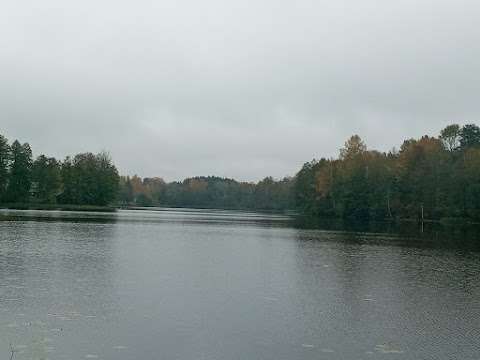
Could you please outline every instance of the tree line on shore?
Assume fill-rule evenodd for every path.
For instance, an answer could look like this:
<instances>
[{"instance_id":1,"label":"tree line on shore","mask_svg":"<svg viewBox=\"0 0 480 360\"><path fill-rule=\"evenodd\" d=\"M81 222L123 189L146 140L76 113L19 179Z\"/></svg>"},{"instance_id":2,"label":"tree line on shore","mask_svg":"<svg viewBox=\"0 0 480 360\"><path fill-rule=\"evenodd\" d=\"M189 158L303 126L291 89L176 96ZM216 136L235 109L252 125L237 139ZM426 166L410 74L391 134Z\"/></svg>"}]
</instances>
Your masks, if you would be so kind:
<instances>
[{"instance_id":1,"label":"tree line on shore","mask_svg":"<svg viewBox=\"0 0 480 360\"><path fill-rule=\"evenodd\" d=\"M10 145L4 136L0 134L0 203L7 204L51 204L90 205L107 206L117 199L119 187L119 177L118 172L108 153L104 151L96 155L88 152L77 154L73 158L69 157L62 161L41 154L34 160L32 156L32 151L28 143L21 144L17 139Z\"/></svg>"},{"instance_id":2,"label":"tree line on shore","mask_svg":"<svg viewBox=\"0 0 480 360\"><path fill-rule=\"evenodd\" d=\"M438 137L423 136L419 139L405 140L399 150L393 149L387 153L369 150L357 134L351 137L340 151L339 159L314 160L305 164L297 174L294 187L295 206L302 212L323 215L369 218L416 218L439 219L453 217L480 219L480 128L473 124L462 126L452 124L443 129Z\"/></svg>"},{"instance_id":3,"label":"tree line on shore","mask_svg":"<svg viewBox=\"0 0 480 360\"><path fill-rule=\"evenodd\" d=\"M16 140L10 146L6 139L0 135L0 203L53 203L87 205L192 207L283 211L288 210L318 216L335 216L365 218L415 218L438 219L448 217L460 217L480 219L480 128L473 124L462 126L452 124L443 129L438 137L424 136L419 139L406 139L398 150L394 148L387 153L368 149L360 137L355 135L348 139L336 158L313 160L304 164L295 176L276 180L269 176L257 183L239 182L232 179L209 176L199 176L168 183L159 177L141 179L137 176L120 176L108 153L103 152L99 154L83 153L61 161L41 155L34 160L28 143L21 144Z\"/></svg>"},{"instance_id":4,"label":"tree line on shore","mask_svg":"<svg viewBox=\"0 0 480 360\"><path fill-rule=\"evenodd\" d=\"M185 179L181 182L175 182L167 183L160 178L148 178L142 179L137 176L121 176L120 181L120 191L119 202L124 205L149 206L184 207L256 210L266 210L281 211L290 209L293 202L292 193L293 179L287 177L276 182L272 177L267 177L258 183L238 182L232 179L210 176L199 176Z\"/></svg>"},{"instance_id":5,"label":"tree line on shore","mask_svg":"<svg viewBox=\"0 0 480 360\"><path fill-rule=\"evenodd\" d=\"M414 218L439 219L448 217L480 219L480 128L472 123L464 126L453 124L442 129L438 137L424 136L419 139L409 139L404 141L398 150L394 148L387 153L369 149L358 135L351 136L340 150L338 158L323 158L305 163L294 177L277 180L267 177L256 184L215 177L195 177L179 182L166 183L160 178L120 177L120 203L141 206L201 207L263 210L292 210L309 215L366 218Z\"/></svg>"}]
</instances>

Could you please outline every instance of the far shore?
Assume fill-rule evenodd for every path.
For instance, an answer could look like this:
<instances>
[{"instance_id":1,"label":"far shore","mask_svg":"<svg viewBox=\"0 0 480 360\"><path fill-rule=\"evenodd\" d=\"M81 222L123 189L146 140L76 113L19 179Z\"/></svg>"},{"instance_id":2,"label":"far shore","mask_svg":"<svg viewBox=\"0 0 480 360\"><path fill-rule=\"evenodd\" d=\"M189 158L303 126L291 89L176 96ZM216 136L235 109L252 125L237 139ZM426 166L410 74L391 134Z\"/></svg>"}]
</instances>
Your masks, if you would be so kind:
<instances>
[{"instance_id":1,"label":"far shore","mask_svg":"<svg viewBox=\"0 0 480 360\"><path fill-rule=\"evenodd\" d=\"M39 210L62 211L97 212L115 212L117 209L114 207L106 206L84 205L62 204L31 204L1 204L0 209L25 210Z\"/></svg>"},{"instance_id":2,"label":"far shore","mask_svg":"<svg viewBox=\"0 0 480 360\"><path fill-rule=\"evenodd\" d=\"M368 219L364 218L342 217L327 217L321 216L303 215L293 210L278 210L230 208L213 208L191 207L154 207L122 206L105 206L85 205L63 204L39 204L31 203L23 204L0 204L0 209L25 210L67 211L90 212L115 212L118 210L154 210L175 209L179 210L184 209L204 210L227 211L233 211L248 212L264 214L282 214L297 217L324 220L330 219L358 221L363 222L373 222L377 221L384 222L402 222L425 223L440 223L444 225L467 225L465 224L479 225L480 222L467 218L457 217L449 217L438 219L404 218L374 218Z\"/></svg>"}]
</instances>

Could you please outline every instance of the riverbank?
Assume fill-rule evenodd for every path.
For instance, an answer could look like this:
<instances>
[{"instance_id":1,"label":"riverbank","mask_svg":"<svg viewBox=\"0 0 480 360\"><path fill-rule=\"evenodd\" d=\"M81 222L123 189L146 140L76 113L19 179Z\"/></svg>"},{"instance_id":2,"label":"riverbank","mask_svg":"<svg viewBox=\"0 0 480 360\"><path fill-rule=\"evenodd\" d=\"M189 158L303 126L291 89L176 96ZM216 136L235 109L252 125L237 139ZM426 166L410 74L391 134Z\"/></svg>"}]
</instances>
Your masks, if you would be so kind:
<instances>
[{"instance_id":1,"label":"riverbank","mask_svg":"<svg viewBox=\"0 0 480 360\"><path fill-rule=\"evenodd\" d=\"M84 205L62 204L33 204L1 204L0 209L28 210L49 210L72 211L95 212L115 212L117 208L106 206Z\"/></svg>"}]
</instances>

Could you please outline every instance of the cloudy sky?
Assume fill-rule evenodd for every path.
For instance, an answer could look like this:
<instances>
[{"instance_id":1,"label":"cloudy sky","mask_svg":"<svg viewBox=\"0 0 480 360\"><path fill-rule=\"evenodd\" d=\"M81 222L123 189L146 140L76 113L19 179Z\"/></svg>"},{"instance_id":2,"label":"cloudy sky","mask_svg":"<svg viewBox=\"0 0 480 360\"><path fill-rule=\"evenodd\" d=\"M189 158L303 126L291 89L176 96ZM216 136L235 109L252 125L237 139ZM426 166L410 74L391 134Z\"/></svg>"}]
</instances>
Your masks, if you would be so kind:
<instances>
[{"instance_id":1,"label":"cloudy sky","mask_svg":"<svg viewBox=\"0 0 480 360\"><path fill-rule=\"evenodd\" d=\"M441 129L451 123L480 123L480 1L476 0L97 0L72 1L59 0L8 0L0 2L0 132L11 141L15 139L30 143L35 156L41 153L59 158L87 151L109 150L121 174L160 176L169 182L196 175L215 175L256 182L268 175L278 178L295 174L305 162L315 158L337 156L346 139L357 132L371 149L386 151L408 138L417 138L425 134L437 136Z\"/></svg>"}]
</instances>

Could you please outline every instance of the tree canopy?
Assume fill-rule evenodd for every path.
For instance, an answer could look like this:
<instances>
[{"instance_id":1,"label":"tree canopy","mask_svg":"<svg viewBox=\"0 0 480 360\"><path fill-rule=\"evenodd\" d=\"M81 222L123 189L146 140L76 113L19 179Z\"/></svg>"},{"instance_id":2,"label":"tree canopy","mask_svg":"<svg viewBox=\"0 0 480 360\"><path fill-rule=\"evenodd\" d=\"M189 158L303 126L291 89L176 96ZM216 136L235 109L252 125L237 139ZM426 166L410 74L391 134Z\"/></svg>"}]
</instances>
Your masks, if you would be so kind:
<instances>
[{"instance_id":1,"label":"tree canopy","mask_svg":"<svg viewBox=\"0 0 480 360\"><path fill-rule=\"evenodd\" d=\"M21 144L17 139L10 145L5 137L0 134L0 202L14 204L43 203L41 204L61 203L83 205L98 205L102 206L113 204L118 197L119 179L118 172L108 153L104 151L96 155L89 153L77 154L72 160L69 156L62 162L52 157L40 155L33 161L32 151L28 143Z\"/></svg>"},{"instance_id":2,"label":"tree canopy","mask_svg":"<svg viewBox=\"0 0 480 360\"><path fill-rule=\"evenodd\" d=\"M424 136L419 139L409 139L404 141L399 152L393 150L387 154L376 151L369 151L359 136L355 135L348 139L337 160L332 159L304 165L295 178L294 195L297 210L325 216L340 216L370 218L386 218L397 217L418 218L422 216L432 219L439 219L443 217L467 217L480 219L480 129L474 124L462 126L452 124L441 130L438 137ZM308 184L317 183L314 192Z\"/></svg>"}]
</instances>

